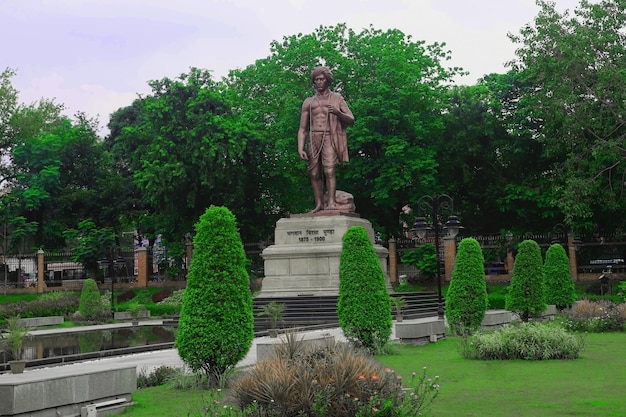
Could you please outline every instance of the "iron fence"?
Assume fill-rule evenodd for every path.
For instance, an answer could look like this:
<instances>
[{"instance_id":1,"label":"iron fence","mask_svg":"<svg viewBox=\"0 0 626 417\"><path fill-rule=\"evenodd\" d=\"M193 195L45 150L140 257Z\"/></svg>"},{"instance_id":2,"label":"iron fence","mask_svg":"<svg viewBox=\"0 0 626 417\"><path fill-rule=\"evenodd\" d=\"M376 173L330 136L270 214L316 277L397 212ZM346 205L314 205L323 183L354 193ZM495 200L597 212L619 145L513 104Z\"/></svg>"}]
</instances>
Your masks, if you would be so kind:
<instances>
[{"instance_id":1,"label":"iron fence","mask_svg":"<svg viewBox=\"0 0 626 417\"><path fill-rule=\"evenodd\" d=\"M583 236L576 240L576 254L578 273L588 277L605 273L626 274L626 235L617 234L604 236ZM528 234L519 236L487 235L474 237L479 243L483 251L486 275L507 275L506 260L508 251L514 254L518 243L524 240L531 239L536 241L544 253L551 244L560 242L568 249L566 235L544 234ZM69 287L79 285L89 276L93 276L94 271L88 271L79 263L74 260L71 250L46 250L44 254L44 282L47 287ZM138 271L136 250L132 247L116 247L107 257L99 262L95 275L96 279L103 283L118 282L133 282L137 280ZM186 280L188 269L188 255L170 251L165 246L148 247L149 281L153 282ZM8 288L23 288L37 285L37 253L28 254L6 255L1 258L0 286ZM264 263L261 254L264 249L274 243L269 241L243 243L249 263L249 271L253 277L264 277ZM398 276L419 277L419 270L413 265L408 265L401 262L402 257L406 252L417 248L417 240L409 239L397 239L396 243L398 264L397 265ZM444 268L444 255L440 253L440 268ZM388 248L388 242L377 242Z\"/></svg>"}]
</instances>

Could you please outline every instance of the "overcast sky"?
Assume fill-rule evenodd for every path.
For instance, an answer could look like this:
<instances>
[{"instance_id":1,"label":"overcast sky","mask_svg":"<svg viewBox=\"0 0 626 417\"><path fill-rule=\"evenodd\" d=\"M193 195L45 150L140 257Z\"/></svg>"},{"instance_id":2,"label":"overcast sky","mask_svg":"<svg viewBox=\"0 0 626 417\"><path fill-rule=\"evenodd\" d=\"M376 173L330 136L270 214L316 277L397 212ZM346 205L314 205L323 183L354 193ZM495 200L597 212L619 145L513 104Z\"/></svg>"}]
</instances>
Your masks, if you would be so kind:
<instances>
[{"instance_id":1,"label":"overcast sky","mask_svg":"<svg viewBox=\"0 0 626 417\"><path fill-rule=\"evenodd\" d=\"M471 85L484 74L506 71L504 63L514 58L515 45L506 37L509 32L517 33L526 23L531 23L539 10L533 0L75 0L0 0L0 72L8 67L18 70L12 84L20 93L20 101L29 104L41 98L53 98L67 107L66 114L73 115L79 110L99 119L102 126L106 125L112 112L131 103L138 93L149 93L148 80L175 77L193 67L211 70L216 80L226 75L229 69L243 68L268 55L270 42L298 33L311 33L321 25L327 26L345 23L356 32L371 25L378 29L396 28L418 40L445 42L453 55L449 65L462 67L471 73L457 82ZM576 9L579 0L555 0L559 11Z\"/></svg>"}]
</instances>

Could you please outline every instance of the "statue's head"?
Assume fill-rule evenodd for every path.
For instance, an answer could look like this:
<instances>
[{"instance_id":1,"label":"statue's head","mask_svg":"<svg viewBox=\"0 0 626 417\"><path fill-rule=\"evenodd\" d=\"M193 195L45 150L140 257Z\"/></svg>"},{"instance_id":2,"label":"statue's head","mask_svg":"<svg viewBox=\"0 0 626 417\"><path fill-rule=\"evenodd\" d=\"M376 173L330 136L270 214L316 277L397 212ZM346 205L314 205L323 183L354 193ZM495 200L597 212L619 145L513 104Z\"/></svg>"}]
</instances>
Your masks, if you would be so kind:
<instances>
[{"instance_id":1,"label":"statue's head","mask_svg":"<svg viewBox=\"0 0 626 417\"><path fill-rule=\"evenodd\" d=\"M315 79L318 75L322 75L325 77L329 84L332 82L333 78L332 74L329 68L325 66L317 66L312 70L311 75L311 79L313 83Z\"/></svg>"}]
</instances>

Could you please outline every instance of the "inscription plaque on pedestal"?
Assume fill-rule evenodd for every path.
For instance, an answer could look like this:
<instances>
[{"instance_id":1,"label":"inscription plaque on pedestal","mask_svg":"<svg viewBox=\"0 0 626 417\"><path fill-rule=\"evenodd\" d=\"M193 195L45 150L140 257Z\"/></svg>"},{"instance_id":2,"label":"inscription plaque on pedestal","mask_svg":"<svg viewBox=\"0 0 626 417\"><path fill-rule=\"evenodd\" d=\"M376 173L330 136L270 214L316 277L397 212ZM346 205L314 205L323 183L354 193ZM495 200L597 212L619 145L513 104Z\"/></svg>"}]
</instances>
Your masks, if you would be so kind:
<instances>
[{"instance_id":1,"label":"inscription plaque on pedestal","mask_svg":"<svg viewBox=\"0 0 626 417\"><path fill-rule=\"evenodd\" d=\"M350 226L361 226L365 228L377 254L387 282L389 282L387 268L387 249L375 243L373 229L370 222L355 215L338 213L330 215L296 215L278 220L275 231L275 244L266 248L261 254L264 259L265 275L262 286L261 297L283 297L311 295L339 295L339 268L343 236Z\"/></svg>"}]
</instances>

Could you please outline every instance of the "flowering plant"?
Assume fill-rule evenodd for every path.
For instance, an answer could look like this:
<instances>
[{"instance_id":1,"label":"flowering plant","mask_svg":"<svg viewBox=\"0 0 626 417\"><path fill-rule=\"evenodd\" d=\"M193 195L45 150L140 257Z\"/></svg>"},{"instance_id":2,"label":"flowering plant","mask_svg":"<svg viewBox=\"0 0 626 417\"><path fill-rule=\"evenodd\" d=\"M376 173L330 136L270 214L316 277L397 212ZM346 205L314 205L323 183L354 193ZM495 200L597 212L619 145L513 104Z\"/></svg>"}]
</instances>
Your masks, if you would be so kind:
<instances>
[{"instance_id":1,"label":"flowering plant","mask_svg":"<svg viewBox=\"0 0 626 417\"><path fill-rule=\"evenodd\" d=\"M439 392L438 377L429 378L424 367L422 374L413 373L406 386L402 376L385 367L367 352L345 343L335 343L324 346L306 347L294 339L290 348L277 349L276 356L258 363L232 383L232 392L235 401L242 410L256 409L252 416L305 416L362 417L373 416L404 417L420 415L436 398Z\"/></svg>"}]
</instances>

